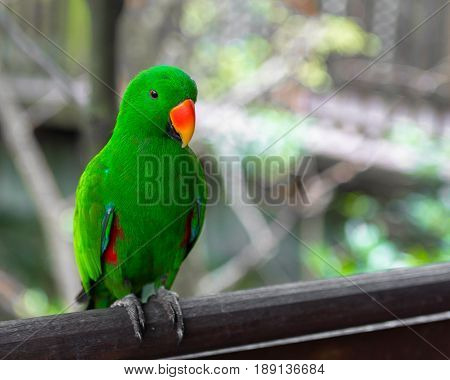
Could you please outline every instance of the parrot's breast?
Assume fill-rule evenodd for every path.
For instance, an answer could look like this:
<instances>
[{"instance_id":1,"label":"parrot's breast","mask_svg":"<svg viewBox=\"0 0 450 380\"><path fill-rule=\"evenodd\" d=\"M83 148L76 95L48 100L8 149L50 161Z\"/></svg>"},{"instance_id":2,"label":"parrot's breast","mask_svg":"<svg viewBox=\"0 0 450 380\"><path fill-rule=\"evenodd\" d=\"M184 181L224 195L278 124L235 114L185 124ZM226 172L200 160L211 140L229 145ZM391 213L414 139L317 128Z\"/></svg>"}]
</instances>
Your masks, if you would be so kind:
<instances>
[{"instance_id":1,"label":"parrot's breast","mask_svg":"<svg viewBox=\"0 0 450 380\"><path fill-rule=\"evenodd\" d=\"M154 167L141 166L146 155L137 156L130 153L120 159L116 156L113 164L109 167L105 189L105 204L113 204L115 215L108 246L103 256L103 262L109 267L120 267L121 275L137 289L148 283L162 281L172 282L183 260L192 246L193 219L198 197L196 187L203 178L191 170L187 175L177 168L164 166L156 168L164 172L156 172ZM168 162L184 162L191 166L198 165L197 158L190 153L179 157L169 157ZM149 155L149 162L168 164L154 155Z\"/></svg>"}]
</instances>

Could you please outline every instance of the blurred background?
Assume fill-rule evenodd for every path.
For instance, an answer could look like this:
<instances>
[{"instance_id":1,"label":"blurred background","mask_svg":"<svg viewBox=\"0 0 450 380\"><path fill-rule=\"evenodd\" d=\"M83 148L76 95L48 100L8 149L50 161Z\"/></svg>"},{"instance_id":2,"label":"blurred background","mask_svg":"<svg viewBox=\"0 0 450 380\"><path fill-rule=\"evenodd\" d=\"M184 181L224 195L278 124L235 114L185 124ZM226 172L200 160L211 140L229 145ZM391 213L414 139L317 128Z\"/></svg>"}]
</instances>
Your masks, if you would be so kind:
<instances>
[{"instance_id":1,"label":"blurred background","mask_svg":"<svg viewBox=\"0 0 450 380\"><path fill-rule=\"evenodd\" d=\"M301 178L308 201L272 206L263 202L255 206L238 198L228 201L233 192L244 192L253 174L240 165L231 180L216 167L207 166L210 179L220 187L218 201L208 207L204 231L176 279L175 288L183 297L218 292L448 261L450 257L450 12L444 0L230 0L218 2L209 0L0 0L0 320L56 313L72 302L80 287L72 253L72 221L75 187L86 162L110 137L120 97L129 80L140 70L159 63L178 65L196 80L199 90L196 133L191 147L202 157L214 156L305 158ZM272 175L271 185L288 181L296 173ZM286 197L297 197L295 187Z\"/></svg>"}]
</instances>

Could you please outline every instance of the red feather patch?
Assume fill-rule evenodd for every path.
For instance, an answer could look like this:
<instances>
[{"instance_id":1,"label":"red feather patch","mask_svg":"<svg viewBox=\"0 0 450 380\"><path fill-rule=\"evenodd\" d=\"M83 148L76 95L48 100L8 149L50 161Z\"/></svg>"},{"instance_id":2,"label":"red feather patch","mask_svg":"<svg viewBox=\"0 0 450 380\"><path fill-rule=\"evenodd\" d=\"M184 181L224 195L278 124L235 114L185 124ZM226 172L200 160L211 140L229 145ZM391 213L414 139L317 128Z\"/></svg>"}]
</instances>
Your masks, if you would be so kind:
<instances>
[{"instance_id":1,"label":"red feather patch","mask_svg":"<svg viewBox=\"0 0 450 380\"><path fill-rule=\"evenodd\" d=\"M110 236L109 243L104 253L103 258L104 262L110 264L117 265L118 258L115 245L116 245L117 238L123 239L123 231L119 225L117 215L114 218L113 227L112 225Z\"/></svg>"}]
</instances>

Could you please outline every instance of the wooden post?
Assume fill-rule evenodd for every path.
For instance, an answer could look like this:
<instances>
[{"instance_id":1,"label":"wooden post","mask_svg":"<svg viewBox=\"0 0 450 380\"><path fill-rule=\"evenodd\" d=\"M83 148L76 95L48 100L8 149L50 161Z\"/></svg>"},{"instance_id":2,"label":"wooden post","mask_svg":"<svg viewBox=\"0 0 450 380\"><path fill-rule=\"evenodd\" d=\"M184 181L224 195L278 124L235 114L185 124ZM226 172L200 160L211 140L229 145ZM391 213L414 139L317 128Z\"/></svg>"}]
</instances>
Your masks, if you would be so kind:
<instances>
[{"instance_id":1,"label":"wooden post","mask_svg":"<svg viewBox=\"0 0 450 380\"><path fill-rule=\"evenodd\" d=\"M142 343L135 338L126 310L122 308L106 309L0 323L0 358L32 359L43 358L61 359L78 358L103 359L132 359L157 358L190 354L198 355L202 352L295 337L364 325L445 312L450 309L450 263L411 269L399 269L378 273L326 280L289 284L191 299L181 301L185 325L185 335L180 345L176 345L176 334L161 304L152 298L145 306L146 320L146 331ZM412 328L408 329L419 346L427 343ZM450 347L447 343L443 352L438 348L430 347L439 355L450 355ZM405 327L406 323L399 321L400 326Z\"/></svg>"}]
</instances>

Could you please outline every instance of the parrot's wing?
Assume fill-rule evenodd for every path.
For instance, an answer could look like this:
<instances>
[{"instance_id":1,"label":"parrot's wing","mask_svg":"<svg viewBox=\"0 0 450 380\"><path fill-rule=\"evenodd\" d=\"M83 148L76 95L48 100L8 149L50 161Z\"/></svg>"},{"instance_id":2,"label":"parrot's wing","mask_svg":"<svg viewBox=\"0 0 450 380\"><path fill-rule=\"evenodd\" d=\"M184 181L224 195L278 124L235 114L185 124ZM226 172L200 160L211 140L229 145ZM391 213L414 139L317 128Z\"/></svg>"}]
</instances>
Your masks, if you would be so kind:
<instances>
[{"instance_id":1,"label":"parrot's wing","mask_svg":"<svg viewBox=\"0 0 450 380\"><path fill-rule=\"evenodd\" d=\"M207 195L207 190L205 177L203 169L199 161L199 163L197 167L199 182L197 183L196 190L197 197L194 205L190 215L188 219L190 218L190 236L188 241L186 245L186 257L192 249L199 237L203 224L205 215L205 211Z\"/></svg>"},{"instance_id":2,"label":"parrot's wing","mask_svg":"<svg viewBox=\"0 0 450 380\"><path fill-rule=\"evenodd\" d=\"M203 223L204 217L204 205L202 205L201 200L197 198L197 200L192 211L191 232L189 240L187 244L186 251L186 256L190 252L192 248L195 244L200 234Z\"/></svg>"},{"instance_id":3,"label":"parrot's wing","mask_svg":"<svg viewBox=\"0 0 450 380\"><path fill-rule=\"evenodd\" d=\"M105 205L103 201L102 192L104 177L107 169L99 160L99 156L90 162L82 176L79 183L76 194L76 203L74 219L74 246L76 262L78 267L83 286L86 292L88 291L92 281L96 281L102 274L101 256L108 245L110 232L114 214L112 206Z\"/></svg>"}]
</instances>

